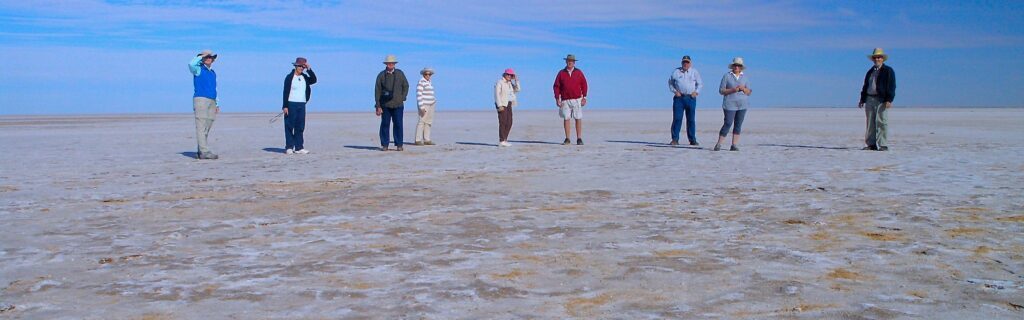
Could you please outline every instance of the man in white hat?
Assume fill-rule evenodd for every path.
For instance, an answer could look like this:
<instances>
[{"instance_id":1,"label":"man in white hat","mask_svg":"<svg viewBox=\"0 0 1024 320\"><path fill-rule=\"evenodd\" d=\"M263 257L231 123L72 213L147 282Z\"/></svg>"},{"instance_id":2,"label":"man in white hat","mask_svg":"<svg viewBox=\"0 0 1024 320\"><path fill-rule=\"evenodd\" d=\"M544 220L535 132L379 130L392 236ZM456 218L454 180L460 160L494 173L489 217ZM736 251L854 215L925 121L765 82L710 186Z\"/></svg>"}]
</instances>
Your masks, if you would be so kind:
<instances>
[{"instance_id":1,"label":"man in white hat","mask_svg":"<svg viewBox=\"0 0 1024 320\"><path fill-rule=\"evenodd\" d=\"M389 128L393 122L394 143L397 151L403 151L403 116L404 106L409 90L409 84L406 77L402 71L396 68L397 60L394 55L387 55L384 62L386 68L379 73L375 82L375 103L376 115L382 117L379 131L381 147L380 151L387 151L390 142L389 133Z\"/></svg>"},{"instance_id":2,"label":"man in white hat","mask_svg":"<svg viewBox=\"0 0 1024 320\"><path fill-rule=\"evenodd\" d=\"M884 64L888 57L881 48L875 48L873 52L868 56L874 63L865 76L858 107L865 109L866 117L866 128L865 139L866 147L862 150L870 150L887 151L887 110L892 107L892 102L895 95L896 81L893 69L889 66Z\"/></svg>"},{"instance_id":3,"label":"man in white hat","mask_svg":"<svg viewBox=\"0 0 1024 320\"><path fill-rule=\"evenodd\" d=\"M217 155L210 151L207 142L208 135L211 129L217 113L219 113L219 106L217 98L216 83L216 74L212 68L213 62L217 59L217 55L210 50L204 50L191 60L189 64L190 72L193 76L194 93L193 98L193 107L195 116L197 147L197 159L218 159Z\"/></svg>"}]
</instances>

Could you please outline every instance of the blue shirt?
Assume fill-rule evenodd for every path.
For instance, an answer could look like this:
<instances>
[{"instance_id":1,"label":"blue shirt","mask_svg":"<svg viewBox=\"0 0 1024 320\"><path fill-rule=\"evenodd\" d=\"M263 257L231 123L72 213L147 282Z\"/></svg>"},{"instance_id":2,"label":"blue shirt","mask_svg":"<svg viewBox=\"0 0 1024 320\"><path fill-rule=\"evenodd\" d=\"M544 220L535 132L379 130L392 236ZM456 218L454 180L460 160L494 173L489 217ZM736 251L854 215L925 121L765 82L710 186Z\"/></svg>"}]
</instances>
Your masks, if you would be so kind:
<instances>
[{"instance_id":1,"label":"blue shirt","mask_svg":"<svg viewBox=\"0 0 1024 320\"><path fill-rule=\"evenodd\" d=\"M669 88L672 93L678 92L684 95L689 95L694 92L699 93L703 86L702 78L697 70L691 67L690 69L684 72L682 68L676 68L672 73L669 80Z\"/></svg>"},{"instance_id":2,"label":"blue shirt","mask_svg":"<svg viewBox=\"0 0 1024 320\"><path fill-rule=\"evenodd\" d=\"M202 97L217 100L216 83L216 74L213 70L202 63L203 57L197 57L190 62L189 67L190 71L193 75L194 95L193 97Z\"/></svg>"},{"instance_id":3,"label":"blue shirt","mask_svg":"<svg viewBox=\"0 0 1024 320\"><path fill-rule=\"evenodd\" d=\"M744 92L740 91L723 96L723 109L731 111L745 110L749 106L748 97ZM730 71L724 75L720 84L720 92L729 89L733 89L741 85L749 86L748 78L741 72L738 78Z\"/></svg>"}]
</instances>

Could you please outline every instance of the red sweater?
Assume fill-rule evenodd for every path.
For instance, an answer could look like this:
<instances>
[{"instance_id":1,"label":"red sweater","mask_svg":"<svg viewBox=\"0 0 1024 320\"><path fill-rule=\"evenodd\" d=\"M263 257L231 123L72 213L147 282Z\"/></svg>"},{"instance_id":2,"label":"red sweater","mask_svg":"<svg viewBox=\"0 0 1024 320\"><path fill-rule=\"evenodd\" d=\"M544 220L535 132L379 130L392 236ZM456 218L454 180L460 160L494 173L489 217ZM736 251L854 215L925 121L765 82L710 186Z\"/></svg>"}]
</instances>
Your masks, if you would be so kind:
<instances>
[{"instance_id":1,"label":"red sweater","mask_svg":"<svg viewBox=\"0 0 1024 320\"><path fill-rule=\"evenodd\" d=\"M560 70L556 77L553 87L554 95L556 99L563 100L576 99L587 96L588 88L586 79L583 73L579 68L575 68L571 74L565 69Z\"/></svg>"}]
</instances>

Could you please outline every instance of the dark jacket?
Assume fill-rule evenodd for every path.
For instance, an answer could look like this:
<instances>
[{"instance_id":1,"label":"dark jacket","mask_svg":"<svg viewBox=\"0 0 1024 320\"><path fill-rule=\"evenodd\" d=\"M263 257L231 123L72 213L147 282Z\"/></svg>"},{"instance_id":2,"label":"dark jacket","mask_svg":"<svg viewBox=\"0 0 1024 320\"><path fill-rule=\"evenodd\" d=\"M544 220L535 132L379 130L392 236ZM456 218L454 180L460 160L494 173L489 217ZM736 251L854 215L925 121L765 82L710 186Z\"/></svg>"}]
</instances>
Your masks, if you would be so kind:
<instances>
[{"instance_id":1,"label":"dark jacket","mask_svg":"<svg viewBox=\"0 0 1024 320\"><path fill-rule=\"evenodd\" d=\"M895 96L896 83L895 76L893 69L887 65L883 64L880 68L877 78L876 89L879 98L884 102L892 102ZM860 97L859 103L866 103L867 91L874 66L872 66L866 73Z\"/></svg>"},{"instance_id":2,"label":"dark jacket","mask_svg":"<svg viewBox=\"0 0 1024 320\"><path fill-rule=\"evenodd\" d=\"M308 102L311 96L311 86L317 82L317 78L315 74L312 69L307 69L305 73L301 74L304 78L306 86L306 101ZM287 107L293 79L294 71L289 72L285 79L284 83L283 100L283 104L282 109Z\"/></svg>"},{"instance_id":3,"label":"dark jacket","mask_svg":"<svg viewBox=\"0 0 1024 320\"><path fill-rule=\"evenodd\" d=\"M392 109L401 107L406 100L409 90L409 84L406 77L402 71L396 68L390 77L387 74L387 70L381 71L378 75L375 82L375 108L380 108L382 107Z\"/></svg>"}]
</instances>

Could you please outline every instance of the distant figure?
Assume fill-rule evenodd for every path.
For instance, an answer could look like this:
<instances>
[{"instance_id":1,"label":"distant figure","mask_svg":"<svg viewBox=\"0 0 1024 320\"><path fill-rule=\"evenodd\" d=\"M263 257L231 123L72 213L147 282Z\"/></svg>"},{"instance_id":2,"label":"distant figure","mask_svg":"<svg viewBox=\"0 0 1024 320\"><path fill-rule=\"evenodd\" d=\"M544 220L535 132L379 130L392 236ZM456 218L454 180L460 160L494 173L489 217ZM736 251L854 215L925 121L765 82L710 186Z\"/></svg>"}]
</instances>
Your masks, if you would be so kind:
<instances>
[{"instance_id":1,"label":"distant figure","mask_svg":"<svg viewBox=\"0 0 1024 320\"><path fill-rule=\"evenodd\" d=\"M415 145L435 145L431 138L431 129L435 111L436 99L433 86L431 80L434 70L428 67L420 71L422 77L419 81L417 87L417 99L419 119L416 129L415 140Z\"/></svg>"},{"instance_id":2,"label":"distant figure","mask_svg":"<svg viewBox=\"0 0 1024 320\"><path fill-rule=\"evenodd\" d=\"M393 55L387 55L384 62L386 68L379 73L375 82L375 103L376 115L382 117L379 131L381 147L380 151L387 151L390 139L388 130L393 120L394 143L397 151L403 151L403 117L404 105L409 89L407 78L401 70L395 68L398 59Z\"/></svg>"},{"instance_id":3,"label":"distant figure","mask_svg":"<svg viewBox=\"0 0 1024 320\"><path fill-rule=\"evenodd\" d=\"M695 115L696 99L703 86L701 75L695 68L692 68L690 56L687 55L682 58L681 67L674 70L670 76L669 83L670 91L674 94L673 101L673 118L671 128L671 140L670 145L678 145L680 131L682 126L682 120L685 114L686 120L687 137L690 145L697 146L699 144L696 138L695 119Z\"/></svg>"},{"instance_id":4,"label":"distant figure","mask_svg":"<svg viewBox=\"0 0 1024 320\"><path fill-rule=\"evenodd\" d=\"M216 88L216 74L212 68L212 65L218 56L210 50L204 50L189 62L189 68L193 77L194 92L193 99L193 106L195 118L197 145L197 159L219 159L217 155L210 151L207 141L208 136L216 116L219 112L219 106Z\"/></svg>"},{"instance_id":5,"label":"distant figure","mask_svg":"<svg viewBox=\"0 0 1024 320\"><path fill-rule=\"evenodd\" d=\"M558 72L553 86L556 104L564 121L565 138L563 145L570 145L570 119L574 119L576 128L577 145L583 145L582 134L582 109L587 103L587 96L588 90L587 81L581 69L575 68L576 59L573 53L564 58L566 67Z\"/></svg>"},{"instance_id":6,"label":"distant figure","mask_svg":"<svg viewBox=\"0 0 1024 320\"><path fill-rule=\"evenodd\" d=\"M499 146L504 147L512 146L508 141L508 136L513 124L513 107L517 105L516 99L516 95L520 90L520 85L513 68L507 68L497 81L494 88L495 104L497 110L499 125Z\"/></svg>"},{"instance_id":7,"label":"distant figure","mask_svg":"<svg viewBox=\"0 0 1024 320\"><path fill-rule=\"evenodd\" d=\"M293 64L294 70L286 75L284 82L282 111L285 117L284 125L286 140L286 154L306 154L310 152L304 148L304 142L303 135L305 124L306 110L306 106L311 94L311 86L317 82L317 78L315 74L308 64L306 59L299 56Z\"/></svg>"},{"instance_id":8,"label":"distant figure","mask_svg":"<svg viewBox=\"0 0 1024 320\"><path fill-rule=\"evenodd\" d=\"M881 48L876 48L868 57L875 63L866 73L860 96L858 107L865 109L866 117L866 128L865 139L866 147L862 150L870 150L887 151L887 110L891 108L895 94L896 82L894 71L890 66L884 64L888 57Z\"/></svg>"},{"instance_id":9,"label":"distant figure","mask_svg":"<svg viewBox=\"0 0 1024 320\"><path fill-rule=\"evenodd\" d=\"M719 133L719 137L717 142L713 149L715 151L719 151L729 131L732 126L732 142L731 151L739 151L738 145L742 126L748 106L748 97L751 93L747 76L742 72L745 68L742 57L735 57L730 65L731 71L726 73L721 80L719 92L724 96L723 101L724 123Z\"/></svg>"}]
</instances>

